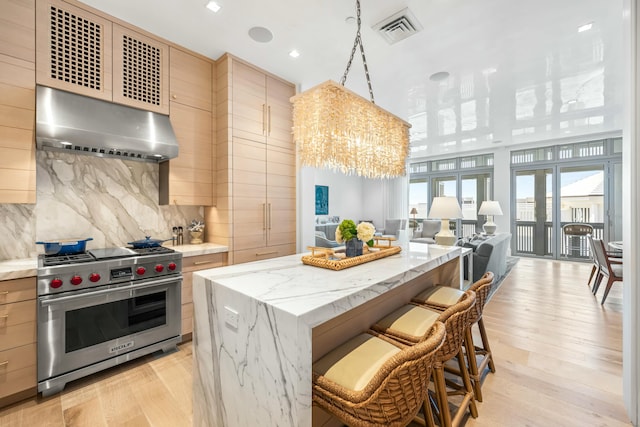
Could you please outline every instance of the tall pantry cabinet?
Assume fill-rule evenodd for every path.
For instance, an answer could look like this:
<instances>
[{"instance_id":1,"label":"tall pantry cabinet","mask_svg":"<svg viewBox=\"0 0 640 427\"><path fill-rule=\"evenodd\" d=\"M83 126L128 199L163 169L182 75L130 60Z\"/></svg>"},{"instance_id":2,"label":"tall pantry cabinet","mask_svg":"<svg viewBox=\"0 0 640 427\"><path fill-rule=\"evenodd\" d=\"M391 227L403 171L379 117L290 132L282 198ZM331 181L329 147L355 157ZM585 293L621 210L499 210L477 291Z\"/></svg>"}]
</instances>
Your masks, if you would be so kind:
<instances>
[{"instance_id":1,"label":"tall pantry cabinet","mask_svg":"<svg viewBox=\"0 0 640 427\"><path fill-rule=\"evenodd\" d=\"M35 111L35 0L19 0L11 1L1 0L0 19L0 203L36 203L36 169L34 135Z\"/></svg>"},{"instance_id":2,"label":"tall pantry cabinet","mask_svg":"<svg viewBox=\"0 0 640 427\"><path fill-rule=\"evenodd\" d=\"M291 132L292 124L292 112L289 98L295 94L295 86L234 57L228 54L218 60L218 152L218 171L226 175L217 179L226 184L218 196L218 205L223 210L216 213L219 221L226 223L229 245L232 249L232 264L289 255L296 252L296 213L295 148Z\"/></svg>"}]
</instances>

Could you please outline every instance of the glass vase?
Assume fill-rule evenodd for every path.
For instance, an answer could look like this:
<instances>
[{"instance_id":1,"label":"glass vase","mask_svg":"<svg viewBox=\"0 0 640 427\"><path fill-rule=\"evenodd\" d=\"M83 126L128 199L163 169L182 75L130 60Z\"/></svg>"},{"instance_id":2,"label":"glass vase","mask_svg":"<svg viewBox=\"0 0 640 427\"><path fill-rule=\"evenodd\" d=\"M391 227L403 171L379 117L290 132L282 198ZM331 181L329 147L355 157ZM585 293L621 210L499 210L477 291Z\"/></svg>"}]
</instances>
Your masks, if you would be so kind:
<instances>
[{"instance_id":1,"label":"glass vase","mask_svg":"<svg viewBox=\"0 0 640 427\"><path fill-rule=\"evenodd\" d=\"M359 256L363 254L363 242L357 239L358 238L353 238L349 240L348 239L345 243L346 251L346 256L349 257Z\"/></svg>"}]
</instances>

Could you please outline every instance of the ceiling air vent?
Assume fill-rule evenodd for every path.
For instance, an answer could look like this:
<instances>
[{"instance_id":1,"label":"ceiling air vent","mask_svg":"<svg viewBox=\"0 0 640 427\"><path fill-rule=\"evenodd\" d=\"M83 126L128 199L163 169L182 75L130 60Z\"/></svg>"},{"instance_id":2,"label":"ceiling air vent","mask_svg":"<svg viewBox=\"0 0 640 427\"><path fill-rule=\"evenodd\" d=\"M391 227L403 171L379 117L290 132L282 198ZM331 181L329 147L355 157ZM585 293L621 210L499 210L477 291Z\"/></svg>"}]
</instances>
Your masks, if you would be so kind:
<instances>
[{"instance_id":1,"label":"ceiling air vent","mask_svg":"<svg viewBox=\"0 0 640 427\"><path fill-rule=\"evenodd\" d=\"M423 28L413 13L407 8L405 8L380 22L372 27L376 31L390 44L393 44L401 40L405 39L422 30Z\"/></svg>"}]
</instances>

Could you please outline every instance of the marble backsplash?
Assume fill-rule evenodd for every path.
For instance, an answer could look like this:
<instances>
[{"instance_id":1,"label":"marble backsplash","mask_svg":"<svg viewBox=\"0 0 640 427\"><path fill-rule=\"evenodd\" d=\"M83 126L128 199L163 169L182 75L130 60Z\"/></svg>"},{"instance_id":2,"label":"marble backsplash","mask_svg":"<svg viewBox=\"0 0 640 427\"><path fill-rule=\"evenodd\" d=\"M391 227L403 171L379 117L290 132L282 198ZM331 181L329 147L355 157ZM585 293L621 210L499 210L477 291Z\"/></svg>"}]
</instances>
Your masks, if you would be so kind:
<instances>
[{"instance_id":1,"label":"marble backsplash","mask_svg":"<svg viewBox=\"0 0 640 427\"><path fill-rule=\"evenodd\" d=\"M194 219L203 220L204 208L196 206L159 206L159 168L158 164L45 151L36 151L37 171L36 204L0 204L0 236L0 260L34 257L42 251L41 245L36 245L35 241L52 241L71 238L94 238L86 244L88 248L123 246L128 242L149 236L159 239L170 239L172 226L186 227Z\"/></svg>"}]
</instances>

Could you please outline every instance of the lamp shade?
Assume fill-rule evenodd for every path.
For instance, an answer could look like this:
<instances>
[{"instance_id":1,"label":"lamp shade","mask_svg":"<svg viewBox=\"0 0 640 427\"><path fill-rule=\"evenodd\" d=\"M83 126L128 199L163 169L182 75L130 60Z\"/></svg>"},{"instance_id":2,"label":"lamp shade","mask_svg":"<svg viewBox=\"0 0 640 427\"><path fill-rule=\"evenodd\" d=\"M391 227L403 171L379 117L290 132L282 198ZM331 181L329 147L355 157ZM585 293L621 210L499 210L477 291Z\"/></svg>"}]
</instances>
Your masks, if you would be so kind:
<instances>
[{"instance_id":1,"label":"lamp shade","mask_svg":"<svg viewBox=\"0 0 640 427\"><path fill-rule=\"evenodd\" d=\"M430 218L443 219L462 218L462 212L459 204L457 198L453 197L435 197L432 202L432 205L428 217Z\"/></svg>"},{"instance_id":2,"label":"lamp shade","mask_svg":"<svg viewBox=\"0 0 640 427\"><path fill-rule=\"evenodd\" d=\"M411 209L410 214L412 215L416 215L418 212L416 208L415 207Z\"/></svg>"},{"instance_id":3,"label":"lamp shade","mask_svg":"<svg viewBox=\"0 0 640 427\"><path fill-rule=\"evenodd\" d=\"M499 202L495 201L487 200L488 201L483 201L478 212L479 215L503 215Z\"/></svg>"}]
</instances>

